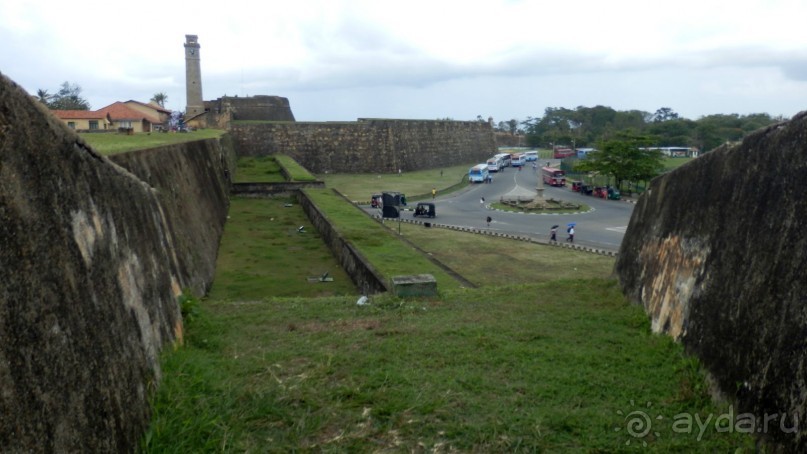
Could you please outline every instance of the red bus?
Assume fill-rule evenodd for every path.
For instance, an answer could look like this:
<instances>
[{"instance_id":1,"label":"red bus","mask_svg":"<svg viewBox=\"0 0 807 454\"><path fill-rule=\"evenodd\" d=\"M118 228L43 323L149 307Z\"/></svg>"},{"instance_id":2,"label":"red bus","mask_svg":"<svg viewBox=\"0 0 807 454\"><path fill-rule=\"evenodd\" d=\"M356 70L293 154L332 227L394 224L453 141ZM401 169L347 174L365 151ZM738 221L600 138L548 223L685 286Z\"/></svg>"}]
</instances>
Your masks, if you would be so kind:
<instances>
[{"instance_id":1,"label":"red bus","mask_svg":"<svg viewBox=\"0 0 807 454\"><path fill-rule=\"evenodd\" d=\"M542 167L542 175L544 184L547 184L551 186L566 186L565 172L559 169L551 167Z\"/></svg>"},{"instance_id":2,"label":"red bus","mask_svg":"<svg viewBox=\"0 0 807 454\"><path fill-rule=\"evenodd\" d=\"M553 157L556 159L561 159L572 156L576 156L576 151L572 149L568 148L555 148L554 151Z\"/></svg>"}]
</instances>

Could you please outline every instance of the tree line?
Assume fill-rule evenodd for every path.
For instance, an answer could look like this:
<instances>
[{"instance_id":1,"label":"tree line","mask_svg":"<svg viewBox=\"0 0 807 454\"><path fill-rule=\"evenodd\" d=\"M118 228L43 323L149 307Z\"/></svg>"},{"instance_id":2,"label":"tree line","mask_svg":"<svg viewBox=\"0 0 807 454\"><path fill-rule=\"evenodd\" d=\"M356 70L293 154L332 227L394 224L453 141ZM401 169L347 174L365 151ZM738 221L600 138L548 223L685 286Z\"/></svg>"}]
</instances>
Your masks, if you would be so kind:
<instances>
[{"instance_id":1,"label":"tree line","mask_svg":"<svg viewBox=\"0 0 807 454\"><path fill-rule=\"evenodd\" d=\"M766 113L758 113L746 115L732 114L719 114L704 116L695 121L681 117L671 108L663 107L653 113L637 110L620 111L604 106L586 107L580 106L574 109L559 107L547 107L542 117L529 117L521 123L528 146L550 148L555 145L596 148L599 143L616 137L627 132L647 137L649 146L674 146L695 147L702 151L708 151L724 143L739 141L747 134L758 129L785 120L781 116L773 117Z\"/></svg>"},{"instance_id":2,"label":"tree line","mask_svg":"<svg viewBox=\"0 0 807 454\"><path fill-rule=\"evenodd\" d=\"M81 86L76 83L71 83L65 80L61 85L58 91L53 94L46 89L38 89L35 97L51 110L91 110L90 103L83 97ZM154 94L150 101L156 103L163 108L168 97L164 92L159 92Z\"/></svg>"}]
</instances>

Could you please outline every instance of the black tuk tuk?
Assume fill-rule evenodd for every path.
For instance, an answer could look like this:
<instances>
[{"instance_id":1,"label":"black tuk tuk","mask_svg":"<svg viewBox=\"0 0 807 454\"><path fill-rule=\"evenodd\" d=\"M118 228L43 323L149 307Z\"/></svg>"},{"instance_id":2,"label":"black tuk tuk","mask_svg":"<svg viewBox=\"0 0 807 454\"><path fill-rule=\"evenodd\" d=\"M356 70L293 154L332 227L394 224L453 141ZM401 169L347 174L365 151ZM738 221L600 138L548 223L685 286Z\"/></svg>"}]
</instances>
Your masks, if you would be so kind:
<instances>
[{"instance_id":1,"label":"black tuk tuk","mask_svg":"<svg viewBox=\"0 0 807 454\"><path fill-rule=\"evenodd\" d=\"M421 202L417 204L417 205L413 214L413 217L417 217L420 216L432 218L436 217L436 211L434 203Z\"/></svg>"},{"instance_id":2,"label":"black tuk tuk","mask_svg":"<svg viewBox=\"0 0 807 454\"><path fill-rule=\"evenodd\" d=\"M382 205L382 194L373 194L371 197L371 207L374 208L380 208Z\"/></svg>"}]
</instances>

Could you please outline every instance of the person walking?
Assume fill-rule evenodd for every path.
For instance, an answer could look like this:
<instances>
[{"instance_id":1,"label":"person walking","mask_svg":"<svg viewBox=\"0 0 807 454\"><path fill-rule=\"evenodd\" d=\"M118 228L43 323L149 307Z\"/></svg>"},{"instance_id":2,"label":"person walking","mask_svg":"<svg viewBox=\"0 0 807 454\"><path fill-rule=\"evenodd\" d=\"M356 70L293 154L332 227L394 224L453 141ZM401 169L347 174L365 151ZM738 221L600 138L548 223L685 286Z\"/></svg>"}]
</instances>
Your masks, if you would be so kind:
<instances>
[{"instance_id":1,"label":"person walking","mask_svg":"<svg viewBox=\"0 0 807 454\"><path fill-rule=\"evenodd\" d=\"M433 187L431 191L432 199L435 199L436 193L436 188Z\"/></svg>"},{"instance_id":2,"label":"person walking","mask_svg":"<svg viewBox=\"0 0 807 454\"><path fill-rule=\"evenodd\" d=\"M489 216L487 216L486 219L487 227L490 227L490 222L491 224L492 218Z\"/></svg>"},{"instance_id":3,"label":"person walking","mask_svg":"<svg viewBox=\"0 0 807 454\"><path fill-rule=\"evenodd\" d=\"M568 230L568 234L569 234L568 238L566 240L567 242L574 243L574 237L575 231L574 226L570 226Z\"/></svg>"},{"instance_id":4,"label":"person walking","mask_svg":"<svg viewBox=\"0 0 807 454\"><path fill-rule=\"evenodd\" d=\"M485 200L484 196L483 198L482 196L480 199L480 203L483 207L484 206Z\"/></svg>"},{"instance_id":5,"label":"person walking","mask_svg":"<svg viewBox=\"0 0 807 454\"><path fill-rule=\"evenodd\" d=\"M557 237L556 239L557 229L557 224L550 229L550 242L554 242L557 243Z\"/></svg>"}]
</instances>

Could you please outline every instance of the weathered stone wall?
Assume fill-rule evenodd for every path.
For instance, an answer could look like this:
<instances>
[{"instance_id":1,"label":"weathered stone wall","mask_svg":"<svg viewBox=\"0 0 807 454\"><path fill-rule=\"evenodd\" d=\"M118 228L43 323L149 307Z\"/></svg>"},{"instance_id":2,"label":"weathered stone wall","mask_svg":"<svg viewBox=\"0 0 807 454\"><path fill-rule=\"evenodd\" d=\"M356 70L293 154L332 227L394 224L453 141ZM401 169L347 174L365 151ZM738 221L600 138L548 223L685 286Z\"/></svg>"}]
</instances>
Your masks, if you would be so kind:
<instances>
[{"instance_id":1,"label":"weathered stone wall","mask_svg":"<svg viewBox=\"0 0 807 454\"><path fill-rule=\"evenodd\" d=\"M230 111L232 120L286 121L295 121L288 99L284 97L263 95L257 95L249 97L239 97L225 96L212 101L204 101L205 109L214 114L221 114Z\"/></svg>"},{"instance_id":2,"label":"weathered stone wall","mask_svg":"<svg viewBox=\"0 0 807 454\"><path fill-rule=\"evenodd\" d=\"M387 285L376 270L350 242L344 239L318 207L313 203L303 190L298 192L298 200L303 210L343 268L351 278L358 289L365 294L372 294L388 291ZM357 217L366 215L357 207Z\"/></svg>"},{"instance_id":3,"label":"weathered stone wall","mask_svg":"<svg viewBox=\"0 0 807 454\"><path fill-rule=\"evenodd\" d=\"M649 189L637 204L621 247L616 270L628 298L643 305L652 320L653 330L674 336L709 369L723 393L736 399L738 412L753 412L762 431L762 417L776 415L762 435L784 446L787 451L805 452L807 447L807 295L807 113L799 114L787 123L762 130L746 138L738 147L717 149L652 182Z\"/></svg>"},{"instance_id":4,"label":"weathered stone wall","mask_svg":"<svg viewBox=\"0 0 807 454\"><path fill-rule=\"evenodd\" d=\"M0 446L4 452L132 452L149 422L148 394L159 378L159 352L164 345L183 335L177 297L185 286L199 291L209 286L218 242L226 217L227 191L219 142L212 141L143 152L114 159L130 168L130 172L90 149L80 138L12 82L0 74L0 324Z\"/></svg>"},{"instance_id":5,"label":"weathered stone wall","mask_svg":"<svg viewBox=\"0 0 807 454\"><path fill-rule=\"evenodd\" d=\"M379 172L394 173L399 169L406 171L441 167L477 161L482 162L497 152L492 129L489 124L476 122L412 120L360 119L356 122L310 123L275 123L247 124L235 122L230 126L236 152L239 156L263 156L278 153L287 154L313 173L338 172Z\"/></svg>"}]
</instances>

